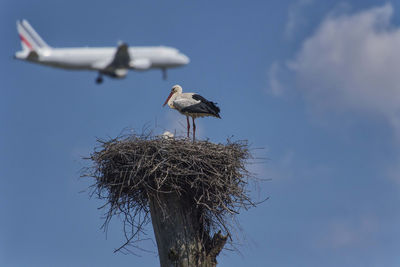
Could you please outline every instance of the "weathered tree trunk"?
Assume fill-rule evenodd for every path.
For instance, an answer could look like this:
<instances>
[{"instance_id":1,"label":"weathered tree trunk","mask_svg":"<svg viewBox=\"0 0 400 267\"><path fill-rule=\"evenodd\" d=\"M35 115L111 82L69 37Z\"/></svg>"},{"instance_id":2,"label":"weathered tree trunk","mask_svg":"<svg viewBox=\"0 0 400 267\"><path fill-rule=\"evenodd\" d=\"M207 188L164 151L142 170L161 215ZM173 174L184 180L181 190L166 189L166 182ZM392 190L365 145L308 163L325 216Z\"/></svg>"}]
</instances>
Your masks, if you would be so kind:
<instances>
[{"instance_id":1,"label":"weathered tree trunk","mask_svg":"<svg viewBox=\"0 0 400 267\"><path fill-rule=\"evenodd\" d=\"M215 267L217 263L216 258L226 243L227 237L218 233L211 239L208 233L203 233L204 229L199 216L199 210L186 198L180 197L173 193L160 193L157 198L150 198L150 209L153 227L157 243L161 267Z\"/></svg>"}]
</instances>

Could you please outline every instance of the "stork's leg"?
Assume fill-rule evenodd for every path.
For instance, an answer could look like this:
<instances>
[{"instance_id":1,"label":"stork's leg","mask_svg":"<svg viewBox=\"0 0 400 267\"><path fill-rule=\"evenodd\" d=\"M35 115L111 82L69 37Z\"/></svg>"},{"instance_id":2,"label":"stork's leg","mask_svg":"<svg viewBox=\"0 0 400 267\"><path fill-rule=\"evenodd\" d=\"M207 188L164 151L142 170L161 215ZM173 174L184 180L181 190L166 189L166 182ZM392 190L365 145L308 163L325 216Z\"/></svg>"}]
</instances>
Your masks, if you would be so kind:
<instances>
[{"instance_id":1,"label":"stork's leg","mask_svg":"<svg viewBox=\"0 0 400 267\"><path fill-rule=\"evenodd\" d=\"M196 118L192 117L193 127L193 143L195 140L195 132L196 130L195 119Z\"/></svg>"},{"instance_id":2,"label":"stork's leg","mask_svg":"<svg viewBox=\"0 0 400 267\"><path fill-rule=\"evenodd\" d=\"M187 138L189 138L190 127L189 118L190 117L186 116L187 120Z\"/></svg>"}]
</instances>

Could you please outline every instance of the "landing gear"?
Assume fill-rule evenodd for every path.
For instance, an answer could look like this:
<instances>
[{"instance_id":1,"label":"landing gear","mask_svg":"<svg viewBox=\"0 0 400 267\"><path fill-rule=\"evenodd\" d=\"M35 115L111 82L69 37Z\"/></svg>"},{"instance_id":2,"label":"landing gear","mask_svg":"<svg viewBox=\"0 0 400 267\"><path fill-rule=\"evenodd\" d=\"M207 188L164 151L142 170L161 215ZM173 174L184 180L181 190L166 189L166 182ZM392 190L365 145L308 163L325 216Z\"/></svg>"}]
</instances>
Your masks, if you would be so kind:
<instances>
[{"instance_id":1,"label":"landing gear","mask_svg":"<svg viewBox=\"0 0 400 267\"><path fill-rule=\"evenodd\" d=\"M96 84L101 84L103 82L103 78L101 74L99 72L99 75L96 79Z\"/></svg>"},{"instance_id":2,"label":"landing gear","mask_svg":"<svg viewBox=\"0 0 400 267\"><path fill-rule=\"evenodd\" d=\"M166 68L162 68L162 74L163 80L167 80L167 69Z\"/></svg>"}]
</instances>

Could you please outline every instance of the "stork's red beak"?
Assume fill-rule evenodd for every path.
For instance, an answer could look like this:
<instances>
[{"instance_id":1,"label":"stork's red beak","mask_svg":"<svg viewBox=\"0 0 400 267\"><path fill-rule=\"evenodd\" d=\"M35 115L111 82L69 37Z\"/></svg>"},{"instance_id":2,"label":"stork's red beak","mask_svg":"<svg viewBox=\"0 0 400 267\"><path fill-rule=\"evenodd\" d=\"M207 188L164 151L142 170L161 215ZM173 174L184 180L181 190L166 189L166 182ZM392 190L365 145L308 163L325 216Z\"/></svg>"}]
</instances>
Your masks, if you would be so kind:
<instances>
[{"instance_id":1,"label":"stork's red beak","mask_svg":"<svg viewBox=\"0 0 400 267\"><path fill-rule=\"evenodd\" d=\"M164 107L168 102L171 97L172 97L173 93L174 92L171 92L163 105Z\"/></svg>"}]
</instances>

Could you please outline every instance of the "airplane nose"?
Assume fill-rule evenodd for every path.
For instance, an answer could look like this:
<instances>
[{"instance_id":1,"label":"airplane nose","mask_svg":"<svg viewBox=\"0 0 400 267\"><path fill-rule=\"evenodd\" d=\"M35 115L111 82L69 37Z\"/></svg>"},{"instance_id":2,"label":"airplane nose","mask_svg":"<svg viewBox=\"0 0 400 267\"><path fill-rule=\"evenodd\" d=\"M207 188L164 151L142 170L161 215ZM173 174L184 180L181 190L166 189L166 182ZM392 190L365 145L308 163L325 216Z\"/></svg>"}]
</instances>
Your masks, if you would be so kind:
<instances>
[{"instance_id":1,"label":"airplane nose","mask_svg":"<svg viewBox=\"0 0 400 267\"><path fill-rule=\"evenodd\" d=\"M179 56L179 60L181 64L185 65L189 63L190 61L189 57L185 56L187 55L181 54Z\"/></svg>"}]
</instances>

